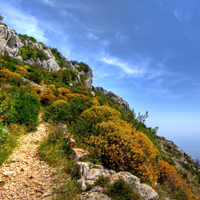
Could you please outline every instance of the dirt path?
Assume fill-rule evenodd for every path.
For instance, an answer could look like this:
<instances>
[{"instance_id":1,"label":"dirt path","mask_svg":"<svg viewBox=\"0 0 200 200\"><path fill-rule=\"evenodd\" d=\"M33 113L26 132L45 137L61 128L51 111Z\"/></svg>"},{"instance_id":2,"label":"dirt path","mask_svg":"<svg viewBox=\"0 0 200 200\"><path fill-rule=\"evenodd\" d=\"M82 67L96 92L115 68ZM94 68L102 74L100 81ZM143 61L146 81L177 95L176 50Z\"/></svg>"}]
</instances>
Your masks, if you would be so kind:
<instances>
[{"instance_id":1,"label":"dirt path","mask_svg":"<svg viewBox=\"0 0 200 200\"><path fill-rule=\"evenodd\" d=\"M13 152L9 159L4 163L0 169L0 183L6 183L0 189L0 199L13 199L28 200L43 199L48 200L52 199L50 195L51 193L51 188L54 186L53 181L53 176L51 172L52 170L45 162L40 160L37 151L37 147L42 138L46 136L45 125L43 124L39 124L37 132L26 135L20 138L19 143L20 141L20 147Z\"/></svg>"}]
</instances>

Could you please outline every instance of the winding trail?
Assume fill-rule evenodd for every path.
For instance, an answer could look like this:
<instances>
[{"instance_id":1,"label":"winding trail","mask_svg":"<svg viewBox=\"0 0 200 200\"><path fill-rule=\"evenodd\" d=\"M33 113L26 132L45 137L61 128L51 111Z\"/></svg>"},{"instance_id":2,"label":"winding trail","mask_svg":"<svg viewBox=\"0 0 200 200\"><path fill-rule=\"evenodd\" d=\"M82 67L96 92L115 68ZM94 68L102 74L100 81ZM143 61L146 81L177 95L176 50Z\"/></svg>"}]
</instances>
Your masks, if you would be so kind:
<instances>
[{"instance_id":1,"label":"winding trail","mask_svg":"<svg viewBox=\"0 0 200 200\"><path fill-rule=\"evenodd\" d=\"M36 132L27 134L19 139L19 144L20 142L19 148L15 149L9 159L4 163L0 169L0 183L6 183L0 189L0 199L12 199L28 200L43 199L48 200L52 199L51 194L51 188L55 188L53 174L52 174L54 170L48 166L45 162L40 160L37 150L39 143L46 135L46 131L45 124L41 123L38 127Z\"/></svg>"}]
</instances>

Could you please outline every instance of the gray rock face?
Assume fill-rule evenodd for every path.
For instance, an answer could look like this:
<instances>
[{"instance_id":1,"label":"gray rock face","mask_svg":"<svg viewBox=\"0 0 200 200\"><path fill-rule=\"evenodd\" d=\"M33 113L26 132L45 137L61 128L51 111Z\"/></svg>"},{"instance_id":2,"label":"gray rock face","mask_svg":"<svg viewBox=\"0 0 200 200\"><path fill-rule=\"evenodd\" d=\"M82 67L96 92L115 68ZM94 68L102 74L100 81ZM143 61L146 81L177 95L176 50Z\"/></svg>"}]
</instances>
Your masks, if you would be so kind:
<instances>
[{"instance_id":1,"label":"gray rock face","mask_svg":"<svg viewBox=\"0 0 200 200\"><path fill-rule=\"evenodd\" d=\"M87 72L85 73L86 77L85 82L85 86L91 89L92 87L93 79L93 75L92 71Z\"/></svg>"},{"instance_id":2,"label":"gray rock face","mask_svg":"<svg viewBox=\"0 0 200 200\"><path fill-rule=\"evenodd\" d=\"M32 41L28 40L28 45L30 45L33 49L35 46L35 45Z\"/></svg>"},{"instance_id":3,"label":"gray rock face","mask_svg":"<svg viewBox=\"0 0 200 200\"><path fill-rule=\"evenodd\" d=\"M158 200L159 198L158 194L156 194L158 193L154 191L156 190L154 190L148 185L144 183L142 184L140 184L140 188L138 193L146 200Z\"/></svg>"},{"instance_id":4,"label":"gray rock face","mask_svg":"<svg viewBox=\"0 0 200 200\"><path fill-rule=\"evenodd\" d=\"M86 150L78 148L73 148L73 153L76 160L77 158L77 160L81 158L81 157L85 157L85 156L89 155L89 152Z\"/></svg>"},{"instance_id":5,"label":"gray rock face","mask_svg":"<svg viewBox=\"0 0 200 200\"><path fill-rule=\"evenodd\" d=\"M120 172L116 173L116 171L112 170L108 170L103 167L103 166L99 165L95 165L91 163L87 162L77 162L79 180L77 181L79 185L82 189L83 191L87 191L89 187L90 188L95 185L95 181L97 180L99 176L109 177L110 179L110 184L111 184L120 179L120 178L124 180L124 181L132 186L133 190L140 194L143 199L146 200L158 200L159 198L158 194L157 194L153 188L146 184L141 184L139 178L133 175L129 172ZM84 197L99 197L98 193L99 195L104 189L105 188L95 186L97 187L93 187L89 192L84 193ZM108 198L107 196L104 198Z\"/></svg>"},{"instance_id":6,"label":"gray rock face","mask_svg":"<svg viewBox=\"0 0 200 200\"><path fill-rule=\"evenodd\" d=\"M47 71L51 72L52 71L56 71L60 70L60 68L58 64L56 63L55 59L52 58L52 59L47 60L47 68L46 66Z\"/></svg>"},{"instance_id":7,"label":"gray rock face","mask_svg":"<svg viewBox=\"0 0 200 200\"><path fill-rule=\"evenodd\" d=\"M23 61L22 57L18 55L16 58L17 59L21 62L19 63L23 63Z\"/></svg>"},{"instance_id":8,"label":"gray rock face","mask_svg":"<svg viewBox=\"0 0 200 200\"><path fill-rule=\"evenodd\" d=\"M38 49L43 49L42 45L40 43L36 42L35 44L35 48Z\"/></svg>"},{"instance_id":9,"label":"gray rock face","mask_svg":"<svg viewBox=\"0 0 200 200\"><path fill-rule=\"evenodd\" d=\"M12 56L17 56L18 53L19 55L19 50L23 45L18 37L13 30L6 26L2 25L0 25L0 54L3 55L8 55L14 57Z\"/></svg>"},{"instance_id":10,"label":"gray rock face","mask_svg":"<svg viewBox=\"0 0 200 200\"><path fill-rule=\"evenodd\" d=\"M47 49L43 51L47 54L48 60L51 59L55 60L55 58L50 49L48 47Z\"/></svg>"},{"instance_id":11,"label":"gray rock face","mask_svg":"<svg viewBox=\"0 0 200 200\"><path fill-rule=\"evenodd\" d=\"M111 98L111 100L115 103L119 103L125 110L130 109L129 104L125 101L119 96L118 96L112 92L111 91L107 91L103 88L101 87L96 87L96 90L107 96Z\"/></svg>"},{"instance_id":12,"label":"gray rock face","mask_svg":"<svg viewBox=\"0 0 200 200\"><path fill-rule=\"evenodd\" d=\"M47 68L47 64L46 60L42 60L44 61L41 61L41 67L46 68Z\"/></svg>"},{"instance_id":13,"label":"gray rock face","mask_svg":"<svg viewBox=\"0 0 200 200\"><path fill-rule=\"evenodd\" d=\"M36 63L40 68L41 66L41 62L39 58L37 58Z\"/></svg>"},{"instance_id":14,"label":"gray rock face","mask_svg":"<svg viewBox=\"0 0 200 200\"><path fill-rule=\"evenodd\" d=\"M30 65L35 64L34 60L31 58L32 59L25 60L24 63L26 65Z\"/></svg>"}]
</instances>

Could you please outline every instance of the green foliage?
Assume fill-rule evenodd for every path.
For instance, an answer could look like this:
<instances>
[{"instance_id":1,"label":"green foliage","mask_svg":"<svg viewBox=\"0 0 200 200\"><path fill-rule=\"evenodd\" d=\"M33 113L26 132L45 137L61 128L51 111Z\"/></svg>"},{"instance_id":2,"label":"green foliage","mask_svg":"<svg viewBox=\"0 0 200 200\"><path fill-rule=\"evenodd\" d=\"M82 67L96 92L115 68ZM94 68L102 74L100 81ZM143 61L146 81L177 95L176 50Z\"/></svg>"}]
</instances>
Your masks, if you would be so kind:
<instances>
[{"instance_id":1,"label":"green foliage","mask_svg":"<svg viewBox=\"0 0 200 200\"><path fill-rule=\"evenodd\" d=\"M92 106L92 102L90 99L76 98L72 99L74 100L67 102L70 104L63 103L56 105L52 105L48 107L47 108L44 114L44 119L46 120L50 119L54 121L55 122L61 122L66 124L70 124L78 119L80 114L85 110L90 107Z\"/></svg>"},{"instance_id":2,"label":"green foliage","mask_svg":"<svg viewBox=\"0 0 200 200\"><path fill-rule=\"evenodd\" d=\"M7 132L2 130L3 129L5 129L5 125L2 123L0 123L0 148L2 144L4 144L7 139L8 135L8 133Z\"/></svg>"},{"instance_id":3,"label":"green foliage","mask_svg":"<svg viewBox=\"0 0 200 200\"><path fill-rule=\"evenodd\" d=\"M0 13L0 21L3 21L3 18Z\"/></svg>"},{"instance_id":4,"label":"green foliage","mask_svg":"<svg viewBox=\"0 0 200 200\"><path fill-rule=\"evenodd\" d=\"M17 92L19 93L11 93L13 94L9 95L9 98L1 101L0 106L0 116L4 116L4 118L5 122L11 124L11 123L24 124L31 130L35 128L37 124L38 120L39 108L39 103L37 99L30 94L26 93L24 93L26 92L22 89Z\"/></svg>"},{"instance_id":5,"label":"green foliage","mask_svg":"<svg viewBox=\"0 0 200 200\"><path fill-rule=\"evenodd\" d=\"M90 95L90 91L89 88L88 88L84 85L80 83L77 83L77 84L73 86L71 90L72 90L72 93L85 94L83 95L89 96Z\"/></svg>"},{"instance_id":6,"label":"green foliage","mask_svg":"<svg viewBox=\"0 0 200 200\"><path fill-rule=\"evenodd\" d=\"M68 140L66 139L64 134L63 133L64 129L58 126L50 126L47 128L48 136L47 138L43 140L38 149L40 157L44 160L48 162L51 166L56 167L60 166L65 163L65 161L67 157L67 155L71 153L71 150L67 148L66 148Z\"/></svg>"},{"instance_id":7,"label":"green foliage","mask_svg":"<svg viewBox=\"0 0 200 200\"><path fill-rule=\"evenodd\" d=\"M110 197L115 200L132 200L132 199L136 200L140 200L142 198L135 192L134 192L133 188L127 183L122 179L120 179L114 182L114 183L110 185L104 193Z\"/></svg>"},{"instance_id":8,"label":"green foliage","mask_svg":"<svg viewBox=\"0 0 200 200\"><path fill-rule=\"evenodd\" d=\"M34 37L30 36L29 38L29 36L25 34L23 35L19 34L18 36L23 43L25 40L29 40L33 42L34 43L38 42L37 41Z\"/></svg>"},{"instance_id":9,"label":"green foliage","mask_svg":"<svg viewBox=\"0 0 200 200\"><path fill-rule=\"evenodd\" d=\"M102 175L101 176L100 175L96 181L95 180L95 185L102 187L104 187L104 188L109 184L110 180L110 178Z\"/></svg>"},{"instance_id":10,"label":"green foliage","mask_svg":"<svg viewBox=\"0 0 200 200\"><path fill-rule=\"evenodd\" d=\"M0 167L6 159L10 156L14 148L16 148L18 144L18 142L17 142L20 136L24 135L27 131L25 126L23 125L10 124L8 129L9 133L7 136L6 141L2 144L0 144Z\"/></svg>"},{"instance_id":11,"label":"green foliage","mask_svg":"<svg viewBox=\"0 0 200 200\"><path fill-rule=\"evenodd\" d=\"M36 67L32 65L26 70L30 73L25 74L24 76L25 78L30 80L38 84L42 83L41 82L44 78L44 76L41 70L41 68Z\"/></svg>"},{"instance_id":12,"label":"green foliage","mask_svg":"<svg viewBox=\"0 0 200 200\"><path fill-rule=\"evenodd\" d=\"M86 64L82 62L78 63L79 67L78 68L79 71L84 71L86 73L90 71L91 71L90 67Z\"/></svg>"},{"instance_id":13,"label":"green foliage","mask_svg":"<svg viewBox=\"0 0 200 200\"><path fill-rule=\"evenodd\" d=\"M31 59L32 58L34 60L36 60L36 50L32 47L29 45L25 46L22 46L20 49L21 53L19 54L22 56L23 60Z\"/></svg>"},{"instance_id":14,"label":"green foliage","mask_svg":"<svg viewBox=\"0 0 200 200\"><path fill-rule=\"evenodd\" d=\"M16 65L22 66L20 65L22 65L18 59L11 57L7 55L0 55L0 69L4 68L8 69L13 72L15 72L17 70Z\"/></svg>"},{"instance_id":15,"label":"green foliage","mask_svg":"<svg viewBox=\"0 0 200 200\"><path fill-rule=\"evenodd\" d=\"M172 199L179 200L188 200L187 196L184 191L180 190L179 190L177 191L176 191L172 198Z\"/></svg>"},{"instance_id":16,"label":"green foliage","mask_svg":"<svg viewBox=\"0 0 200 200\"><path fill-rule=\"evenodd\" d=\"M41 60L47 60L48 58L47 54L42 50L40 49L36 49L36 58L39 58Z\"/></svg>"}]
</instances>

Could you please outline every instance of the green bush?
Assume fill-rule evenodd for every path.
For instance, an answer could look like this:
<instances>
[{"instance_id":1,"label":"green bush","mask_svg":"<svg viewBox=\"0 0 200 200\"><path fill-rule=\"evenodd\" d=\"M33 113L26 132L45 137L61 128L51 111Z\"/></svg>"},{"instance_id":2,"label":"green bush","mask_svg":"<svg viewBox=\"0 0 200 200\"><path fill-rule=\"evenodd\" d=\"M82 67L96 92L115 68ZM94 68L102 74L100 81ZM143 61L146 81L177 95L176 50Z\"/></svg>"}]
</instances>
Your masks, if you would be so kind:
<instances>
[{"instance_id":1,"label":"green bush","mask_svg":"<svg viewBox=\"0 0 200 200\"><path fill-rule=\"evenodd\" d=\"M29 45L25 46L22 46L20 49L21 53L19 54L22 56L23 60L31 59L32 58L34 60L36 60L36 50L32 47Z\"/></svg>"},{"instance_id":2,"label":"green bush","mask_svg":"<svg viewBox=\"0 0 200 200\"><path fill-rule=\"evenodd\" d=\"M0 115L3 116L4 116L5 123L7 123L12 124L10 123L24 124L31 130L35 128L38 122L39 107L39 103L37 99L30 94L26 93L24 90L20 90L18 94L11 94L13 95L9 98L2 101L1 100L0 107Z\"/></svg>"},{"instance_id":3,"label":"green bush","mask_svg":"<svg viewBox=\"0 0 200 200\"><path fill-rule=\"evenodd\" d=\"M41 60L47 60L48 58L47 54L42 50L40 49L36 49L36 58L39 58Z\"/></svg>"},{"instance_id":4,"label":"green bush","mask_svg":"<svg viewBox=\"0 0 200 200\"><path fill-rule=\"evenodd\" d=\"M0 148L2 144L5 143L6 140L8 136L8 133L3 131L2 129L5 128L5 127L3 123L0 123Z\"/></svg>"},{"instance_id":5,"label":"green bush","mask_svg":"<svg viewBox=\"0 0 200 200\"><path fill-rule=\"evenodd\" d=\"M45 120L51 119L52 120L55 122L60 122L70 124L78 119L80 114L85 110L88 108L90 108L92 105L92 101L89 99L78 98L74 98L73 101L69 101L68 103L70 104L63 103L56 105L52 105L46 109L46 110L43 116Z\"/></svg>"},{"instance_id":6,"label":"green bush","mask_svg":"<svg viewBox=\"0 0 200 200\"><path fill-rule=\"evenodd\" d=\"M112 199L117 200L132 200L132 199L136 200L140 200L141 198L137 193L133 191L132 187L122 179L119 179L109 186L105 192L105 194L112 198Z\"/></svg>"},{"instance_id":7,"label":"green bush","mask_svg":"<svg viewBox=\"0 0 200 200\"><path fill-rule=\"evenodd\" d=\"M78 68L79 71L84 71L85 73L91 71L90 67L86 64L83 62L78 63L79 67Z\"/></svg>"}]
</instances>

